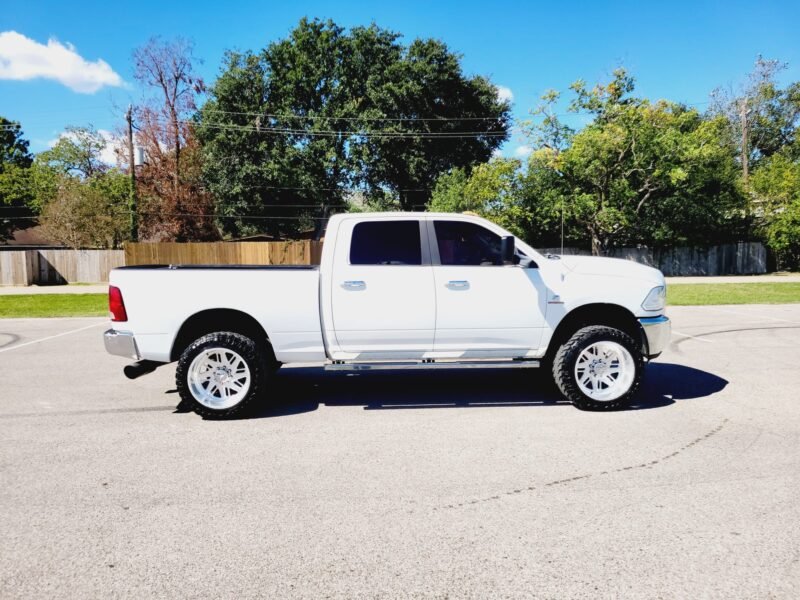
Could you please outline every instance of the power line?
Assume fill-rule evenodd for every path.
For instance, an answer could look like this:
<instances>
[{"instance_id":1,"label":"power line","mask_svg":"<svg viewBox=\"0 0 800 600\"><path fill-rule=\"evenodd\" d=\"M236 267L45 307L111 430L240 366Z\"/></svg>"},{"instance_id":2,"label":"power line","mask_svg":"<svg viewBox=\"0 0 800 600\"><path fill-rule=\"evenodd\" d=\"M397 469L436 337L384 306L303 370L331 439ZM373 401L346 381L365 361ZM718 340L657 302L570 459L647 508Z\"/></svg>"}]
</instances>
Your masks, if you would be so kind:
<instances>
[{"instance_id":1,"label":"power line","mask_svg":"<svg viewBox=\"0 0 800 600\"><path fill-rule=\"evenodd\" d=\"M262 134L289 135L316 137L350 137L407 138L442 138L503 137L507 136L509 132L505 130L499 131L468 131L434 132L384 131L330 130L316 130L268 127L261 127L253 125L218 124L203 124L202 127L220 130L250 132ZM194 122L186 121L178 121L183 124L194 124Z\"/></svg>"},{"instance_id":2,"label":"power line","mask_svg":"<svg viewBox=\"0 0 800 600\"><path fill-rule=\"evenodd\" d=\"M505 120L504 116L470 117L336 117L313 115L303 115L295 113L271 113L240 111L227 111L219 109L205 109L201 108L198 112L203 113L213 113L262 117L276 119L299 120L332 120L361 122L366 121L379 122L426 122L481 121L498 121Z\"/></svg>"},{"instance_id":3,"label":"power line","mask_svg":"<svg viewBox=\"0 0 800 600\"><path fill-rule=\"evenodd\" d=\"M251 111L227 111L219 109L201 109L198 112L249 116L291 120L317 120L359 122L436 122L446 123L457 122L471 122L512 121L529 115L490 116L484 117L475 116L455 117L338 117L314 115L303 115L295 113L266 113ZM55 109L45 112L57 119L66 112L71 112L107 108L106 107L78 107L62 109ZM564 113L557 113L553 116L562 117L580 115L591 115L596 113L589 111L572 111ZM672 101L672 103L685 106L698 106L709 105L711 101L688 102ZM13 123L0 125L0 129L13 129L23 124ZM195 123L194 121L182 120L183 123ZM45 114L40 111L37 115ZM206 127L213 124L205 124Z\"/></svg>"}]
</instances>

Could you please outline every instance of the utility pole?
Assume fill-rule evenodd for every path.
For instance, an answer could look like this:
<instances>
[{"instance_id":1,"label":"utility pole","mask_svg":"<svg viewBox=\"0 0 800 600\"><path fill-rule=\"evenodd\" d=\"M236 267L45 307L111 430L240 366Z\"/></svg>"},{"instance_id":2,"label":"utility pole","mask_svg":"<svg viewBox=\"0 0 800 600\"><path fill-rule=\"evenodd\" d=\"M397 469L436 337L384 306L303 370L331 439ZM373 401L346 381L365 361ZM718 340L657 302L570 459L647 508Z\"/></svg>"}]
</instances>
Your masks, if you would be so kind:
<instances>
[{"instance_id":1,"label":"utility pole","mask_svg":"<svg viewBox=\"0 0 800 600\"><path fill-rule=\"evenodd\" d=\"M745 215L746 231L745 235L746 241L749 241L749 234L751 227L751 202L752 198L749 192L749 146L748 115L747 111L748 99L746 95L741 99L740 113L742 138L741 139L741 156L743 183L746 198L745 201Z\"/></svg>"},{"instance_id":2,"label":"utility pole","mask_svg":"<svg viewBox=\"0 0 800 600\"><path fill-rule=\"evenodd\" d=\"M740 114L742 135L741 142L741 159L744 185L746 190L748 188L749 174L749 144L748 139L749 135L748 126L747 103L747 99L746 97L741 100Z\"/></svg>"},{"instance_id":3,"label":"utility pole","mask_svg":"<svg viewBox=\"0 0 800 600\"><path fill-rule=\"evenodd\" d=\"M136 188L135 165L133 134L133 127L132 106L129 105L126 115L128 127L128 151L129 159L130 181L129 203L130 219L130 233L131 241L135 242L138 241L138 223L137 200Z\"/></svg>"}]
</instances>

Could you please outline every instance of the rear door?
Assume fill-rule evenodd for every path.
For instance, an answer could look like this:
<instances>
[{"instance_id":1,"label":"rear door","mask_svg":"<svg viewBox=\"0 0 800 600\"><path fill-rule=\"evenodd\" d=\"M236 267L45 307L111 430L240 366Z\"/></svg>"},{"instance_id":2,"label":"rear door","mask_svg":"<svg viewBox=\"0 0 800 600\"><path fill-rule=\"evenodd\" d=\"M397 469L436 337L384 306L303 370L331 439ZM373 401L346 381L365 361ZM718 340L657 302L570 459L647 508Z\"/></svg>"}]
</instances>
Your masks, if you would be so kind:
<instances>
[{"instance_id":1,"label":"rear door","mask_svg":"<svg viewBox=\"0 0 800 600\"><path fill-rule=\"evenodd\" d=\"M395 357L418 358L433 348L436 312L433 275L425 223L416 218L398 218L349 219L342 222L336 244L331 285L332 316L336 339L342 351L366 355L362 358Z\"/></svg>"},{"instance_id":2,"label":"rear door","mask_svg":"<svg viewBox=\"0 0 800 600\"><path fill-rule=\"evenodd\" d=\"M538 268L524 268L517 265L503 265L501 255L501 236L476 223L464 220L432 219L430 229L437 309L437 321L434 348L436 352L449 352L454 357L520 357L538 347L545 321L546 298L544 286Z\"/></svg>"}]
</instances>

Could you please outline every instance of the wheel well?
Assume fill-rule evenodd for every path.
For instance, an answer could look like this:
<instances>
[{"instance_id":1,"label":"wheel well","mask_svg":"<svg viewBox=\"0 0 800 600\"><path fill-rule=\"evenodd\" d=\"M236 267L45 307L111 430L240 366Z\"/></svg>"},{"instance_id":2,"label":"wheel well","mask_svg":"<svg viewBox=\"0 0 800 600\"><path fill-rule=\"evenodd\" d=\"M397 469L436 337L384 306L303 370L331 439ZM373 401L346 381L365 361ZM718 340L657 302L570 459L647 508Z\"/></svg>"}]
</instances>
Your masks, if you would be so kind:
<instances>
[{"instance_id":1,"label":"wheel well","mask_svg":"<svg viewBox=\"0 0 800 600\"><path fill-rule=\"evenodd\" d=\"M171 359L176 361L188 346L195 340L202 336L215 331L228 331L248 336L268 353L268 357L275 361L274 355L266 332L258 321L251 316L241 311L230 309L209 309L195 314L188 318L181 327L172 346Z\"/></svg>"},{"instance_id":2,"label":"wheel well","mask_svg":"<svg viewBox=\"0 0 800 600\"><path fill-rule=\"evenodd\" d=\"M547 356L552 357L561 345L569 339L575 332L584 327L592 325L604 325L618 329L630 335L639 345L644 355L648 353L644 331L637 318L627 309L619 305L598 303L581 306L566 314L555 330L548 347Z\"/></svg>"}]
</instances>

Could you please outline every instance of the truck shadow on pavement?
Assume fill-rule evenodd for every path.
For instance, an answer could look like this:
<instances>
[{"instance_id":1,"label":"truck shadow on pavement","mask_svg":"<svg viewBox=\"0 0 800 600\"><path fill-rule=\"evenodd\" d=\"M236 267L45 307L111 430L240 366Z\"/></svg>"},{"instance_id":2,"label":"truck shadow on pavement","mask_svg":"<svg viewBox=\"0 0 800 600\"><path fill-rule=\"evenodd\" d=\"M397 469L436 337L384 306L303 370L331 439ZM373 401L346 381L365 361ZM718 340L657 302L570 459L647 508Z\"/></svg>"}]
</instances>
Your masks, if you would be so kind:
<instances>
[{"instance_id":1,"label":"truck shadow on pavement","mask_svg":"<svg viewBox=\"0 0 800 600\"><path fill-rule=\"evenodd\" d=\"M566 405L548 374L535 370L496 370L492 369L433 371L386 371L351 373L343 372L325 372L320 368L296 367L279 370L263 401L240 419L279 417L314 411L321 406L363 406L365 410L390 410L497 407L548 406ZM629 411L668 407L678 401L709 397L725 388L729 381L709 372L678 364L653 362L647 367L642 388Z\"/></svg>"}]
</instances>

